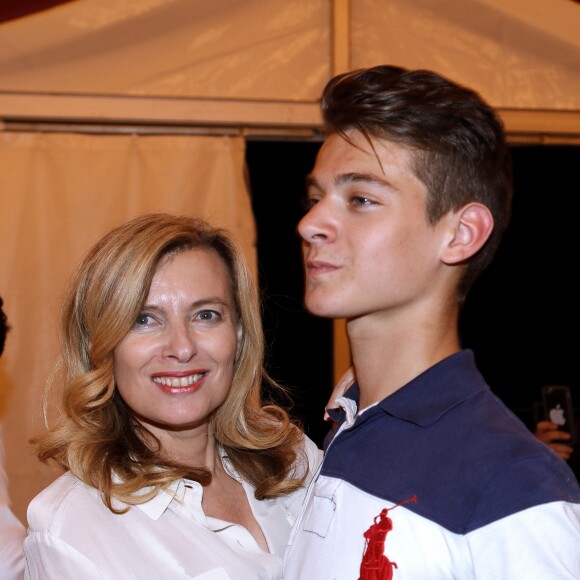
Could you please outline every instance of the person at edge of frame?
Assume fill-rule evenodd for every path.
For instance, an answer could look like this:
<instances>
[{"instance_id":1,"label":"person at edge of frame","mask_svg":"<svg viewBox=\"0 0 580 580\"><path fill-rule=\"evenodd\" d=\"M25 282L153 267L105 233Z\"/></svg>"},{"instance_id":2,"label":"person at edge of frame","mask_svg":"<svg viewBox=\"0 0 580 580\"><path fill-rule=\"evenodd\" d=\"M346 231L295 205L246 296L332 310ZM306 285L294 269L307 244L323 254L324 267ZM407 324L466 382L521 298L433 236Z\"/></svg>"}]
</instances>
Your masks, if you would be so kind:
<instances>
[{"instance_id":1,"label":"person at edge of frame","mask_svg":"<svg viewBox=\"0 0 580 580\"><path fill-rule=\"evenodd\" d=\"M0 423L0 580L21 580L24 575L24 555L22 546L26 532L25 528L12 511L8 488L8 477L4 467L5 455L2 432L2 426ZM7 333L10 329L7 316L3 309L3 301L0 296L0 357L4 351Z\"/></svg>"}]
</instances>

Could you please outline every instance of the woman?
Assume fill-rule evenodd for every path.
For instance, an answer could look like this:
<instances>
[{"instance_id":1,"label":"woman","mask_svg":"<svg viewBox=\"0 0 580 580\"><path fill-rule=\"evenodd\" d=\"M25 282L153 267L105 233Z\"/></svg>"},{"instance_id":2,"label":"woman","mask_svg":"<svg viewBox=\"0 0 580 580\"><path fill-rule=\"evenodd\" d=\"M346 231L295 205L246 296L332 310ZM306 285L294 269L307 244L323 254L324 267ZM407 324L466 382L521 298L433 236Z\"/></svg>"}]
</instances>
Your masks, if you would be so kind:
<instances>
[{"instance_id":1,"label":"woman","mask_svg":"<svg viewBox=\"0 0 580 580\"><path fill-rule=\"evenodd\" d=\"M303 435L279 406L262 403L261 386L266 377L262 365L264 348L258 297L240 252L223 232L193 218L151 213L115 228L92 248L74 276L63 308L62 389L59 421L36 442L40 460L54 460L67 471L32 501L28 510L29 531L25 544L27 578L141 578L281 579L281 558L308 481L321 459L315 445Z\"/></svg>"}]
</instances>

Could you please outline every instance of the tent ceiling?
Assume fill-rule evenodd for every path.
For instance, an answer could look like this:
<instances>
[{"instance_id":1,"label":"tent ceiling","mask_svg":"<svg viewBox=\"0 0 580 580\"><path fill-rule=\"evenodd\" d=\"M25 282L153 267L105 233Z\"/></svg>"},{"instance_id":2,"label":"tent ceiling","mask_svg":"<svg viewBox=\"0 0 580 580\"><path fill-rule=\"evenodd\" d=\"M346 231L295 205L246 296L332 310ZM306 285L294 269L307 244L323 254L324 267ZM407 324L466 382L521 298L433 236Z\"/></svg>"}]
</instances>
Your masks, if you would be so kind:
<instances>
[{"instance_id":1,"label":"tent ceiling","mask_svg":"<svg viewBox=\"0 0 580 580\"><path fill-rule=\"evenodd\" d=\"M30 15L73 0L0 0L0 23Z\"/></svg>"},{"instance_id":2,"label":"tent ceiling","mask_svg":"<svg viewBox=\"0 0 580 580\"><path fill-rule=\"evenodd\" d=\"M430 68L474 88L502 112L509 132L517 138L572 140L580 138L580 5L572 0L469 0L338 0L313 2L309 0L211 0L76 0L0 23L0 117L8 128L29 127L83 129L107 124L108 130L173 131L236 131L247 133L316 134L320 127L318 97L326 81L339 70L389 62L413 68ZM56 4L52 2L3 2L6 6L16 4L24 11Z\"/></svg>"}]
</instances>

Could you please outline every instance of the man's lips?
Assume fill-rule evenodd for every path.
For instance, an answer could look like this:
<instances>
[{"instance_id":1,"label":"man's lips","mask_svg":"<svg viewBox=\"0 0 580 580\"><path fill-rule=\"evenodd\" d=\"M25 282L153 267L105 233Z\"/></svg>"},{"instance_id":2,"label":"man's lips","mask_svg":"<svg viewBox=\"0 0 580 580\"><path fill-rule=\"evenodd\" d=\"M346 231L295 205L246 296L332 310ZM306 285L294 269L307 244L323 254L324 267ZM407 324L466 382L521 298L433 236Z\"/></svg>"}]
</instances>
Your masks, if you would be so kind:
<instances>
[{"instance_id":1,"label":"man's lips","mask_svg":"<svg viewBox=\"0 0 580 580\"><path fill-rule=\"evenodd\" d=\"M338 266L331 263L319 260L308 260L306 263L306 269L308 274L314 276L338 270Z\"/></svg>"}]
</instances>

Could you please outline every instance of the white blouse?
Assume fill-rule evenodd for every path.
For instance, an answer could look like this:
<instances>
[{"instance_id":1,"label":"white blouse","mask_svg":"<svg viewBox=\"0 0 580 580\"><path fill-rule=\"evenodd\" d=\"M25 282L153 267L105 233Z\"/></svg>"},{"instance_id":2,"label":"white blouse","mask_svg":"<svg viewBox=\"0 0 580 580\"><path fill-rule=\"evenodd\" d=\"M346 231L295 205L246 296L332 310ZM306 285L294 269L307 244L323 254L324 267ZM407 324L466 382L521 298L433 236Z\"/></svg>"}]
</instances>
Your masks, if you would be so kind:
<instances>
[{"instance_id":1,"label":"white blouse","mask_svg":"<svg viewBox=\"0 0 580 580\"><path fill-rule=\"evenodd\" d=\"M297 468L300 473L306 466L309 474L304 487L290 495L272 500L256 501L253 487L238 476L225 457L223 462L227 472L242 483L253 513L263 532L270 552L264 552L249 532L240 525L206 516L201 507L203 488L199 483L187 480L176 481L169 493L161 492L149 502L131 507L125 514L115 515L102 502L99 492L69 473L64 474L37 496L28 507L28 533L24 546L26 561L25 579L111 579L170 580L185 579L210 580L235 579L278 580L282 578L282 560L292 524L298 516L307 487L321 460L321 453L310 439L306 438L307 467L302 458Z\"/></svg>"},{"instance_id":2,"label":"white blouse","mask_svg":"<svg viewBox=\"0 0 580 580\"><path fill-rule=\"evenodd\" d=\"M0 580L22 580L24 573L24 558L22 545L25 535L25 529L21 522L18 520L11 510L8 492L8 478L4 468L5 454L2 436L2 428L0 424Z\"/></svg>"}]
</instances>

